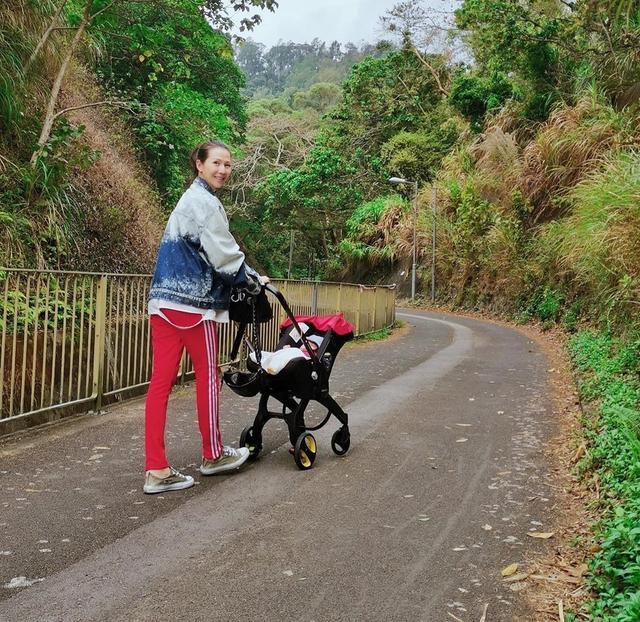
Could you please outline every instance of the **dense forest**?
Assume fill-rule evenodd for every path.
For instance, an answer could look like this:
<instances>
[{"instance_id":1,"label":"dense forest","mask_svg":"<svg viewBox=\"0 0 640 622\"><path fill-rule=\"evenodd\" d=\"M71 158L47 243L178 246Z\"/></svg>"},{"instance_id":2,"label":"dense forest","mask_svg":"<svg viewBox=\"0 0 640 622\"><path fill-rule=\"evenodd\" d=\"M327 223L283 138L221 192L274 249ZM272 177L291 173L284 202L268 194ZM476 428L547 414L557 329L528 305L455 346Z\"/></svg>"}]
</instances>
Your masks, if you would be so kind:
<instances>
[{"instance_id":1,"label":"dense forest","mask_svg":"<svg viewBox=\"0 0 640 622\"><path fill-rule=\"evenodd\" d=\"M263 97L280 95L287 91L294 92L307 90L316 83L329 83L338 85L342 83L353 66L368 57L381 55L388 46L388 43L356 45L350 42L344 45L337 41L327 43L316 38L310 43L282 42L268 49L262 44L248 38L235 45L236 54L235 59L246 78L246 85L242 92L252 97Z\"/></svg>"},{"instance_id":2,"label":"dense forest","mask_svg":"<svg viewBox=\"0 0 640 622\"><path fill-rule=\"evenodd\" d=\"M640 3L636 0L462 0L453 16L435 12L420 2L402 1L381 18L386 41L359 46L334 42L282 43L269 49L252 40L234 41L230 33L234 20L248 33L258 20L252 8L278 8L274 0L157 0L6 0L0 7L0 265L119 271L150 271L164 220L188 181L187 156L194 144L215 136L232 145L237 170L225 200L234 232L254 263L272 276L406 283L413 245L412 184L392 188L388 177L397 175L417 184L418 295L430 289L432 234L435 223L437 300L459 306L491 309L522 321L532 319L576 333L570 347L583 382L583 395L599 405L585 421L586 452L577 469L600 490L598 511L603 517L594 534L600 551L590 561L593 601L586 606L593 620L639 621L640 422L640 346L638 312L640 297Z\"/></svg>"}]
</instances>

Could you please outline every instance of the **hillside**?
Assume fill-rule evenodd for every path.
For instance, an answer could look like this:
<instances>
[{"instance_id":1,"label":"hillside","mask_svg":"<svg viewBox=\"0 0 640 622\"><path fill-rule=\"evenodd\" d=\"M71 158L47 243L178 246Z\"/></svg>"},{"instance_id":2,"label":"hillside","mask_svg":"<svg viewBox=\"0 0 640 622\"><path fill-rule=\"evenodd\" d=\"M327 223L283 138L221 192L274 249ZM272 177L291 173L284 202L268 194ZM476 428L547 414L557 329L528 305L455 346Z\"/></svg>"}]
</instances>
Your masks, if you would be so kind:
<instances>
[{"instance_id":1,"label":"hillside","mask_svg":"<svg viewBox=\"0 0 640 622\"><path fill-rule=\"evenodd\" d=\"M68 269L149 272L166 216L189 179L188 156L193 146L212 136L237 144L242 142L247 119L240 90L245 80L233 61L229 39L222 33L232 28L234 11L275 7L273 0L249 0L231 3L187 0L160 0L152 5L131 0L44 0L38 4L11 0L0 6L0 223L0 265ZM258 17L244 16L243 24L250 29ZM219 22L221 30L212 30L210 20Z\"/></svg>"}]
</instances>

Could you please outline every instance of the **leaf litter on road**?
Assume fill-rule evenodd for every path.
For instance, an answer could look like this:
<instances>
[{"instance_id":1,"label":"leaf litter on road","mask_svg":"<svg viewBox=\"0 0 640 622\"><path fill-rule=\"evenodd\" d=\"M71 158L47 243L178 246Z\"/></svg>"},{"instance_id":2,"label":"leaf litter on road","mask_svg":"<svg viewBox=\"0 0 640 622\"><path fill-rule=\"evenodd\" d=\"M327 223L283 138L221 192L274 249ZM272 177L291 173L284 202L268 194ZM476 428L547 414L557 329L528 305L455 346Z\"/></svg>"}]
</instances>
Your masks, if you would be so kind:
<instances>
[{"instance_id":1,"label":"leaf litter on road","mask_svg":"<svg viewBox=\"0 0 640 622\"><path fill-rule=\"evenodd\" d=\"M513 563L509 565L502 569L501 574L503 577L507 577L512 575L515 574L519 567L519 563Z\"/></svg>"},{"instance_id":2,"label":"leaf litter on road","mask_svg":"<svg viewBox=\"0 0 640 622\"><path fill-rule=\"evenodd\" d=\"M534 531L530 532L526 532L529 537L540 539L548 539L554 536L556 534L553 532L541 532Z\"/></svg>"}]
</instances>

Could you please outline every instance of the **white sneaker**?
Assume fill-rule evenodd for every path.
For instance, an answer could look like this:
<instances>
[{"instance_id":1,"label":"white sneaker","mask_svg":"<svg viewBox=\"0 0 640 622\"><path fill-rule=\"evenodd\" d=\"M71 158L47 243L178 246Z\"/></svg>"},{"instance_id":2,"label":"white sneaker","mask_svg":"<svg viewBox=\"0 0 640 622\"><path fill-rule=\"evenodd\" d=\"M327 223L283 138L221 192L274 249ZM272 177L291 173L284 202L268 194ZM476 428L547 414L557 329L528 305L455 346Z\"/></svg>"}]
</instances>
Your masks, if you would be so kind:
<instances>
[{"instance_id":1,"label":"white sneaker","mask_svg":"<svg viewBox=\"0 0 640 622\"><path fill-rule=\"evenodd\" d=\"M249 449L245 447L235 449L231 447L225 446L221 455L218 459L214 460L203 459L199 470L202 475L210 475L217 474L233 470L238 468L244 464L250 455Z\"/></svg>"},{"instance_id":2,"label":"white sneaker","mask_svg":"<svg viewBox=\"0 0 640 622\"><path fill-rule=\"evenodd\" d=\"M170 475L164 478L160 478L153 475L149 472L146 474L145 483L143 487L143 492L147 494L152 494L176 490L180 490L188 488L194 485L194 479L190 476L184 475L172 467Z\"/></svg>"}]
</instances>

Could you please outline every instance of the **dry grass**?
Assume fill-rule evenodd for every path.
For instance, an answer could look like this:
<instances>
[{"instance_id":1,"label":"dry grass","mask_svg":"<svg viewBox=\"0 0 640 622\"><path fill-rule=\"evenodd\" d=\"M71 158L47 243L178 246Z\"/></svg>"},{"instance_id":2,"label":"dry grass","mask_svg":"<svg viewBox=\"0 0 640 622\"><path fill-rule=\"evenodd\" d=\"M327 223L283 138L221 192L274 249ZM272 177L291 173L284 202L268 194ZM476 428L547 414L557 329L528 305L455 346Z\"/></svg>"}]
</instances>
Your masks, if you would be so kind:
<instances>
[{"instance_id":1,"label":"dry grass","mask_svg":"<svg viewBox=\"0 0 640 622\"><path fill-rule=\"evenodd\" d=\"M541 230L539 244L550 256L554 256L561 273L573 288L598 308L603 316L617 317L622 321L631 314L635 314L640 303L640 152L632 150L617 153L605 158L602 169L591 173L567 195L573 205L571 215L561 221L547 225Z\"/></svg>"},{"instance_id":2,"label":"dry grass","mask_svg":"<svg viewBox=\"0 0 640 622\"><path fill-rule=\"evenodd\" d=\"M509 212L512 206L513 192L518 189L522 173L522 156L514 135L510 133L505 133L499 125L491 126L469 149L475 160L476 173L474 177L474 189L477 195L484 199L501 207L505 212Z\"/></svg>"},{"instance_id":3,"label":"dry grass","mask_svg":"<svg viewBox=\"0 0 640 622\"><path fill-rule=\"evenodd\" d=\"M390 246L393 259L411 257L413 245L413 232L412 219L408 217L403 205L399 202L389 204L381 216L377 228L377 233L379 236L374 242L374 246L380 249Z\"/></svg>"},{"instance_id":4,"label":"dry grass","mask_svg":"<svg viewBox=\"0 0 640 622\"><path fill-rule=\"evenodd\" d=\"M113 111L105 107L82 109L69 114L69 121L85 128L82 140L88 147L99 152L99 159L87 169L78 171L74 185L82 190L87 236L78 255L69 267L86 268L93 262L102 270L126 271L148 271L152 268L158 243L162 234L164 219L157 194L153 190L153 181L138 160L132 148L133 140L124 124ZM99 89L82 67L74 65L65 82L61 106L75 106L104 99Z\"/></svg>"},{"instance_id":5,"label":"dry grass","mask_svg":"<svg viewBox=\"0 0 640 622\"><path fill-rule=\"evenodd\" d=\"M493 118L485 132L466 148L462 147L448 156L438 181L440 188L438 254L438 274L440 282L446 282L450 297L458 302L477 303L505 309L544 284L562 287L570 298L587 295L600 309L629 310L640 301L640 241L637 207L636 174L614 162L618 153L632 151L640 138L632 115L618 113L592 93L586 93L574 107L558 107L546 123L527 128L518 121L516 111L508 109ZM481 232L473 231L474 218L486 208L491 224Z\"/></svg>"},{"instance_id":6,"label":"dry grass","mask_svg":"<svg viewBox=\"0 0 640 622\"><path fill-rule=\"evenodd\" d=\"M533 222L544 222L563 214L562 201L568 190L574 187L590 172L602 165L604 155L625 141L623 122L611 109L603 105L595 96L587 95L581 98L574 107L562 106L556 109L537 134L535 139L524 148L521 186L524 194L533 206Z\"/></svg>"}]
</instances>

